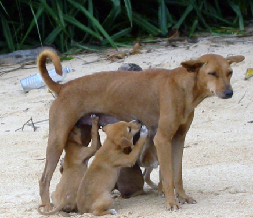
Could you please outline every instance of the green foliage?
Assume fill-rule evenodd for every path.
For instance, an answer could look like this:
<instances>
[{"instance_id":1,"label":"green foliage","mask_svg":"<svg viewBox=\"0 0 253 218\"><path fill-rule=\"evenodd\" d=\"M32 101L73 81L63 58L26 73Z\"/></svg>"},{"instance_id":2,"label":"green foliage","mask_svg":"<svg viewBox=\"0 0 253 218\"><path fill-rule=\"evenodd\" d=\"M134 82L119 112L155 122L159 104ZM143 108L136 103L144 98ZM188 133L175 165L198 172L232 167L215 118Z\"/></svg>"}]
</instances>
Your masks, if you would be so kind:
<instances>
[{"instance_id":1,"label":"green foliage","mask_svg":"<svg viewBox=\"0 0 253 218\"><path fill-rule=\"evenodd\" d=\"M214 34L220 34L237 33L244 30L245 22L253 17L253 2L248 0L226 0L222 1L216 0L148 0L142 1L120 0L24 0L6 1L0 0L0 15L1 21L0 32L0 53L5 53L20 49L26 49L34 46L47 45L55 45L61 52L66 52L73 48L94 50L104 47L113 46L116 50L118 46L122 46L127 44L138 37L147 37L151 39L156 36L163 37L168 37L168 32L172 29L180 29L180 31L191 37L197 31L208 31Z\"/></svg>"}]
</instances>

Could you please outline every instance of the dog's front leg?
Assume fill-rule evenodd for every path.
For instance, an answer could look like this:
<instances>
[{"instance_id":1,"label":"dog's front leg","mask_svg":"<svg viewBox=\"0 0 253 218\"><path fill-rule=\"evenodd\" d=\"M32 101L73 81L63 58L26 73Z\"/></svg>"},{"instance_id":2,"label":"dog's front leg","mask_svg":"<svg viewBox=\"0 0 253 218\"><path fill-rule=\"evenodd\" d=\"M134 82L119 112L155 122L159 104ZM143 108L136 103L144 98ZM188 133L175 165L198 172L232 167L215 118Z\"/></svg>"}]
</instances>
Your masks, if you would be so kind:
<instances>
[{"instance_id":1,"label":"dog's front leg","mask_svg":"<svg viewBox=\"0 0 253 218\"><path fill-rule=\"evenodd\" d=\"M175 190L177 198L178 198L180 203L196 203L196 201L192 198L187 195L186 195L185 191L183 187L182 172L182 161L184 145L186 134L188 131L192 122L193 118L193 112L189 117L186 123L186 124L180 126L173 138L172 143L172 155L174 174Z\"/></svg>"},{"instance_id":2,"label":"dog's front leg","mask_svg":"<svg viewBox=\"0 0 253 218\"><path fill-rule=\"evenodd\" d=\"M163 133L159 128L154 139L155 144L157 151L158 159L161 173L163 190L166 198L166 205L168 210L174 210L179 208L179 206L175 199L174 190L174 178L172 162L172 145L171 140L173 135L171 136L168 135Z\"/></svg>"}]
</instances>

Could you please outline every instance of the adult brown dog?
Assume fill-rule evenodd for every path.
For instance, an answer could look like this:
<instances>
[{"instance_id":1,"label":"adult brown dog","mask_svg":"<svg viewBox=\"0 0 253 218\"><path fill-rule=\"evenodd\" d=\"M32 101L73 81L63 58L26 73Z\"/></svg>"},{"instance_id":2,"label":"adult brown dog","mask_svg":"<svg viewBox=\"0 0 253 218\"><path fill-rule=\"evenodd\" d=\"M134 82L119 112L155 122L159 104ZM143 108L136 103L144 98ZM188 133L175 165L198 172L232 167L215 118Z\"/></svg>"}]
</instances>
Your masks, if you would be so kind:
<instances>
[{"instance_id":1,"label":"adult brown dog","mask_svg":"<svg viewBox=\"0 0 253 218\"><path fill-rule=\"evenodd\" d=\"M232 56L225 58L221 56L213 54L208 54L203 56L196 60L192 60L181 63L183 66L172 70L160 69L150 69L138 72L125 71L105 72L98 73L82 77L63 84L56 84L50 77L46 68L46 58L49 57L53 62L58 73L61 74L61 65L58 57L52 50L45 50L38 56L38 67L44 80L48 87L58 95L57 99L52 103L49 114L49 135L45 168L40 181L40 195L43 203L50 207L49 190L50 182L60 156L66 143L68 134L79 119L84 115L90 113L101 113L110 114L117 117L122 120L128 121L132 120L133 115L143 122L149 130L149 135L154 136L154 144L155 144L162 177L163 189L166 199L166 205L169 210L178 208L179 206L175 199L174 188L177 197L181 203L193 203L196 201L187 195L183 187L182 176L182 159L184 143L186 134L192 122L195 107L207 97L215 95L223 99L232 98L233 92L230 81L233 72L230 64L234 62L240 62L244 60L244 56ZM153 141L149 140L151 148Z\"/></svg>"},{"instance_id":2,"label":"adult brown dog","mask_svg":"<svg viewBox=\"0 0 253 218\"><path fill-rule=\"evenodd\" d=\"M88 161L96 152L101 146L98 131L98 117L92 115L91 118L92 127L91 132L92 142L90 147L84 147L81 140L81 129L75 126L69 135L67 143L65 149L66 153L63 164L62 169L62 176L59 183L57 184L56 189L52 194L52 198L55 209L49 212L44 212L40 209L44 206L43 205L39 206L38 211L40 214L47 215L51 215L55 214L60 211L71 212L77 210L76 200L77 192L79 186L82 178L87 169Z\"/></svg>"},{"instance_id":3,"label":"adult brown dog","mask_svg":"<svg viewBox=\"0 0 253 218\"><path fill-rule=\"evenodd\" d=\"M96 216L99 216L109 214L114 214L117 212L113 209L108 209L113 202L111 195L111 190L115 187L121 167L132 167L136 162L140 152L145 142L148 132L147 127L141 125L139 121L134 120L130 122L121 121L113 124L109 124L102 128L106 134L106 138L102 146L95 156L91 164L84 175L81 181L76 198L78 211L82 214L85 213L91 213ZM124 148L131 147L133 146L132 140L133 136L140 130L140 137L132 150L129 154L124 154Z\"/></svg>"}]
</instances>

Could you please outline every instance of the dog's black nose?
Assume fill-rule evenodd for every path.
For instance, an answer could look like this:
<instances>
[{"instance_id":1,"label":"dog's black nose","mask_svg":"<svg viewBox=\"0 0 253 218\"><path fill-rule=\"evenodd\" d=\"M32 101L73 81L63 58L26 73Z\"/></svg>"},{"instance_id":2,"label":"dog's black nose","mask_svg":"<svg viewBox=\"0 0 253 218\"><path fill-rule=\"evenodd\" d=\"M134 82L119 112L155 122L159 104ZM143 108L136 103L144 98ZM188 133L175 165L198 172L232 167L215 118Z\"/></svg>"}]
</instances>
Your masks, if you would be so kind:
<instances>
[{"instance_id":1,"label":"dog's black nose","mask_svg":"<svg viewBox=\"0 0 253 218\"><path fill-rule=\"evenodd\" d=\"M225 97L226 98L231 98L233 95L233 90L229 89L224 91Z\"/></svg>"},{"instance_id":2,"label":"dog's black nose","mask_svg":"<svg viewBox=\"0 0 253 218\"><path fill-rule=\"evenodd\" d=\"M137 122L141 124L142 122L138 119L136 119Z\"/></svg>"}]
</instances>

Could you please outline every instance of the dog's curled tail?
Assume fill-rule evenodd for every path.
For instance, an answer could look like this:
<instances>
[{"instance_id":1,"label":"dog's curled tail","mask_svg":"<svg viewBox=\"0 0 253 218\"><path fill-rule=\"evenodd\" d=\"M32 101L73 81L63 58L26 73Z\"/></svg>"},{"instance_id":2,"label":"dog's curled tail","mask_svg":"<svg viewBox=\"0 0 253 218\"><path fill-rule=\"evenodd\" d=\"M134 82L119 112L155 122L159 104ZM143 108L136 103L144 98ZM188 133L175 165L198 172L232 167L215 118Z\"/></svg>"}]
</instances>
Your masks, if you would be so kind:
<instances>
[{"instance_id":1,"label":"dog's curled tail","mask_svg":"<svg viewBox=\"0 0 253 218\"><path fill-rule=\"evenodd\" d=\"M44 49L39 55L37 60L38 66L38 68L45 83L48 87L48 88L54 92L58 95L62 86L63 85L59 84L58 83L53 81L48 72L46 68L46 60L47 58L51 59L55 67L57 74L62 75L62 66L60 62L60 60L58 56L53 50L49 49Z\"/></svg>"},{"instance_id":2,"label":"dog's curled tail","mask_svg":"<svg viewBox=\"0 0 253 218\"><path fill-rule=\"evenodd\" d=\"M42 211L42 209L40 209L45 207L45 205L39 205L39 207L37 209L40 214L45 215L53 215L59 212L63 209L64 206L66 206L66 202L62 201L54 210L47 212Z\"/></svg>"}]
</instances>

